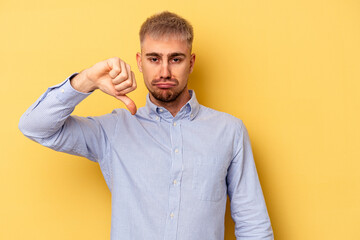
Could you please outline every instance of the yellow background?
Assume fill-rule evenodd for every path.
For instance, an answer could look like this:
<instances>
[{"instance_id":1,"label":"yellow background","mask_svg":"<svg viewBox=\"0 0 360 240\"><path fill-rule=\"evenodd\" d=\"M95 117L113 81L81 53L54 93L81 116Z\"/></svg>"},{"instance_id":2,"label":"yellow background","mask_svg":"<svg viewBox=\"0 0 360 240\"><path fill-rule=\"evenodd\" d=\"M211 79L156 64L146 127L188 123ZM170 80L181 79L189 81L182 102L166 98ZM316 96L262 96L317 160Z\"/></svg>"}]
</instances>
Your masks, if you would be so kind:
<instances>
[{"instance_id":1,"label":"yellow background","mask_svg":"<svg viewBox=\"0 0 360 240\"><path fill-rule=\"evenodd\" d=\"M0 4L0 78L1 126L0 155L0 239L109 239L111 210L110 195L97 164L82 158L55 152L24 138L17 127L20 116L48 87L61 82L71 74L109 57L118 56L132 65L140 86L131 96L139 107L144 105L146 92L141 75L136 68L135 53L139 50L138 29L148 15L164 10L174 11L190 20L195 30L194 52L198 54L194 72L191 76L190 86L195 89L200 102L204 105L229 113L243 120L249 130L256 162L276 240L360 239L360 126L360 2L356 0L266 0L196 1L192 0L174 1L147 1L143 0L125 1L89 1L2 0ZM79 115L99 115L123 106L119 101L97 91L79 105L75 112ZM225 239L234 240L234 225L227 209Z\"/></svg>"}]
</instances>

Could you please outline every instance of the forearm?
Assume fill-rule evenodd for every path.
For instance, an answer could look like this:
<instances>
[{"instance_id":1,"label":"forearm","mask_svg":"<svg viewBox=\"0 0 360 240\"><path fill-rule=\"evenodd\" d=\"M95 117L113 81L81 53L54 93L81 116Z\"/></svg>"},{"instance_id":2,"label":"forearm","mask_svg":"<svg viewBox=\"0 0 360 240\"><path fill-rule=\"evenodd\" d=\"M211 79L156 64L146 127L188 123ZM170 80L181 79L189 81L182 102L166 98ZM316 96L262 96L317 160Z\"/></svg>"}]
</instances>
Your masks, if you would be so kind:
<instances>
[{"instance_id":1,"label":"forearm","mask_svg":"<svg viewBox=\"0 0 360 240\"><path fill-rule=\"evenodd\" d=\"M22 115L19 124L19 128L24 135L34 140L41 138L47 138L53 135L60 130L66 120L70 115L74 109L74 107L90 94L87 94L78 92L72 88L69 82L69 78L61 84L51 87Z\"/></svg>"},{"instance_id":2,"label":"forearm","mask_svg":"<svg viewBox=\"0 0 360 240\"><path fill-rule=\"evenodd\" d=\"M271 224L259 180L255 169L246 169L248 175L245 177L243 173L242 179L236 188L237 190L233 191L230 197L231 213L233 219L235 223L235 234L237 239L258 240L273 240L273 233Z\"/></svg>"},{"instance_id":3,"label":"forearm","mask_svg":"<svg viewBox=\"0 0 360 240\"><path fill-rule=\"evenodd\" d=\"M102 153L101 148L105 147L107 133L105 133L101 121L108 121L115 124L117 120L116 116L109 116L90 118L78 117L70 116L76 106L93 91L97 89L124 102L132 114L136 114L136 108L135 103L125 95L136 88L136 83L134 74L131 70L129 65L117 57L99 62L91 67L84 70L77 75L73 75L68 79L59 85L49 88L22 116L19 123L19 128L23 134L31 139L55 150L83 156L93 159L98 158Z\"/></svg>"}]
</instances>

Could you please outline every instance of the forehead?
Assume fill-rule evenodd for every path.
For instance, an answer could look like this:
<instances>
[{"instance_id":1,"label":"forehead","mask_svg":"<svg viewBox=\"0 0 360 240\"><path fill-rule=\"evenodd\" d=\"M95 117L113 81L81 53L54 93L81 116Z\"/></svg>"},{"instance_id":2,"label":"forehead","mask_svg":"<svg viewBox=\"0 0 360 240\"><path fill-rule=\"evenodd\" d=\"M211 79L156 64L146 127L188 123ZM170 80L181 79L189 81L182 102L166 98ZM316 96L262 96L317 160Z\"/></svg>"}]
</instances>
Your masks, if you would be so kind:
<instances>
[{"instance_id":1,"label":"forehead","mask_svg":"<svg viewBox=\"0 0 360 240\"><path fill-rule=\"evenodd\" d=\"M190 48L186 40L180 38L176 36L164 36L156 38L146 35L141 45L141 48L142 52L146 54L146 53L153 52L163 55L167 55L176 52L180 53L184 53L186 55L190 54L191 49Z\"/></svg>"}]
</instances>

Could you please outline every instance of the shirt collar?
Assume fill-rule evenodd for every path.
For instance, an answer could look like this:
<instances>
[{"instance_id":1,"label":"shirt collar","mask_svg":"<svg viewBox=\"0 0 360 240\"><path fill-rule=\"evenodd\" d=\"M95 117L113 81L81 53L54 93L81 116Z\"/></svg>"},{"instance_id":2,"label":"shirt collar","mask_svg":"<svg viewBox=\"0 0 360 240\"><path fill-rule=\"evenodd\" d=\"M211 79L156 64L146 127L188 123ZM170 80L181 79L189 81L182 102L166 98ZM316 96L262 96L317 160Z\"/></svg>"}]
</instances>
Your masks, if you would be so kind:
<instances>
[{"instance_id":1,"label":"shirt collar","mask_svg":"<svg viewBox=\"0 0 360 240\"><path fill-rule=\"evenodd\" d=\"M189 120L193 120L196 116L198 113L200 108L200 104L198 102L194 91L189 89L189 93L191 97L189 101L184 105L178 113L175 118L172 116L170 112L163 107L160 107L156 105L150 100L149 93L147 94L146 101L146 105L145 107L151 119L162 119L172 121L170 120L188 118Z\"/></svg>"}]
</instances>

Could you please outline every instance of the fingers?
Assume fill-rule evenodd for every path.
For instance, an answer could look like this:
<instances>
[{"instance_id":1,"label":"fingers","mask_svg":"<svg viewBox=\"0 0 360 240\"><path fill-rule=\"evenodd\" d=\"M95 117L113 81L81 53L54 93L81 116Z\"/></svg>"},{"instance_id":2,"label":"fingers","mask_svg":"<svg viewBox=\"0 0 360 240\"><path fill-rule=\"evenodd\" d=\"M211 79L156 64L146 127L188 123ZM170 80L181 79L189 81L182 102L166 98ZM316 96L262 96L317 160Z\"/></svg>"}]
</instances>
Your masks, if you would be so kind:
<instances>
[{"instance_id":1,"label":"fingers","mask_svg":"<svg viewBox=\"0 0 360 240\"><path fill-rule=\"evenodd\" d=\"M137 86L134 73L131 70L131 69L130 65L126 63L119 58L115 57L107 60L107 64L109 68L109 70L108 75L109 75L114 86L115 92L114 96L115 95L124 95L131 92L135 90Z\"/></svg>"},{"instance_id":2,"label":"fingers","mask_svg":"<svg viewBox=\"0 0 360 240\"><path fill-rule=\"evenodd\" d=\"M129 77L129 78L118 84L114 86L114 87L116 91L116 95L124 95L129 93L133 91L137 88L137 85L134 73L131 71L130 70Z\"/></svg>"},{"instance_id":3,"label":"fingers","mask_svg":"<svg viewBox=\"0 0 360 240\"><path fill-rule=\"evenodd\" d=\"M115 78L112 81L114 85L114 87L116 91L116 95L124 95L135 90L137 86L134 73L131 70L131 66L123 62L120 63L121 67L121 71L119 75Z\"/></svg>"},{"instance_id":4,"label":"fingers","mask_svg":"<svg viewBox=\"0 0 360 240\"><path fill-rule=\"evenodd\" d=\"M113 65L114 64L115 64L114 68L111 69L109 73L109 75L112 79L112 83L115 85L116 85L127 79L128 79L128 69L127 64L123 61L119 59L111 61Z\"/></svg>"},{"instance_id":5,"label":"fingers","mask_svg":"<svg viewBox=\"0 0 360 240\"><path fill-rule=\"evenodd\" d=\"M126 95L122 95L120 96L114 96L118 99L124 103L132 115L136 114L137 108L133 100L132 100L128 97Z\"/></svg>"},{"instance_id":6,"label":"fingers","mask_svg":"<svg viewBox=\"0 0 360 240\"><path fill-rule=\"evenodd\" d=\"M114 79L115 78L121 73L122 68L121 63L125 64L124 63L120 58L115 57L107 60L107 63L110 70L109 72L109 76Z\"/></svg>"},{"instance_id":7,"label":"fingers","mask_svg":"<svg viewBox=\"0 0 360 240\"><path fill-rule=\"evenodd\" d=\"M108 63L109 70L108 74L111 79L111 83L109 80L107 88L108 88L107 92L111 92L113 96L123 102L129 110L133 116L137 110L135 103L128 97L125 95L135 90L137 86L135 76L131 69L130 65L126 63L119 58L115 58L108 59L107 65Z\"/></svg>"}]
</instances>

